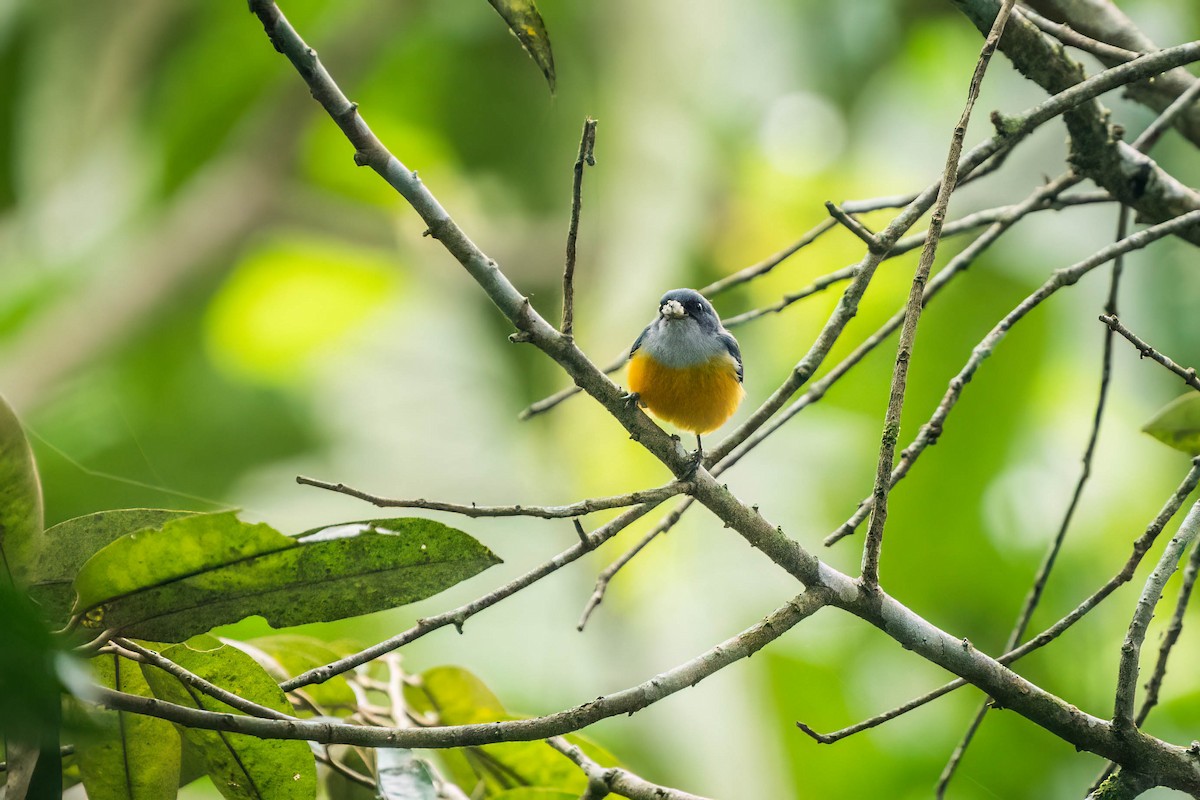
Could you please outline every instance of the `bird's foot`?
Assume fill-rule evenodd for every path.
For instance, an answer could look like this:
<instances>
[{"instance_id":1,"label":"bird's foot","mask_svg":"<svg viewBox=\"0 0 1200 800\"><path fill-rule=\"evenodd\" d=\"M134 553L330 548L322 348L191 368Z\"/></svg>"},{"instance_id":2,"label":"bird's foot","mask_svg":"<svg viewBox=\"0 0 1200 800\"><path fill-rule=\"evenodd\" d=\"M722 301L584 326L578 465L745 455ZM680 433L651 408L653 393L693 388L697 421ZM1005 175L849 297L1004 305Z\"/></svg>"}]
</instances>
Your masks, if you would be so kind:
<instances>
[{"instance_id":1,"label":"bird's foot","mask_svg":"<svg viewBox=\"0 0 1200 800\"><path fill-rule=\"evenodd\" d=\"M640 402L640 394L636 392L629 392L621 397L621 399L625 404L627 408L632 409L637 408Z\"/></svg>"}]
</instances>

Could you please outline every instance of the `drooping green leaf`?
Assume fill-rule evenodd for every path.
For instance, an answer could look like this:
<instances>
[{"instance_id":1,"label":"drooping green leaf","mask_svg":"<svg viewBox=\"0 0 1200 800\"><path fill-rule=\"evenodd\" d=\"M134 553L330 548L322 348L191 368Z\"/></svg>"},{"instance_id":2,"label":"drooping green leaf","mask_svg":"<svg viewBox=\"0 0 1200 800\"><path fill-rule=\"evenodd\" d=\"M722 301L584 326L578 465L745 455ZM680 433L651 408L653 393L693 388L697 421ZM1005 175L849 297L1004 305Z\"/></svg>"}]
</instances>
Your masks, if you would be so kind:
<instances>
[{"instance_id":1,"label":"drooping green leaf","mask_svg":"<svg viewBox=\"0 0 1200 800\"><path fill-rule=\"evenodd\" d=\"M193 515L197 512L153 509L120 509L95 513L65 521L46 530L43 539L45 543L32 563L29 575L29 595L42 606L43 612L51 622L61 623L66 621L74 601L74 581L82 565L99 550L122 536L145 529L160 528L170 520Z\"/></svg>"},{"instance_id":2,"label":"drooping green leaf","mask_svg":"<svg viewBox=\"0 0 1200 800\"><path fill-rule=\"evenodd\" d=\"M512 787L513 780L527 787L539 787L562 790L578 797L587 787L587 779L574 764L541 741L500 743L446 752L463 755L478 777L484 781L488 798ZM440 724L455 725L501 721L522 718L506 711L501 702L479 678L461 667L443 666L421 673L419 685L405 687L406 698L413 709L436 717ZM591 758L604 767L617 766L617 760L602 747L583 737L571 734L565 738L577 745ZM461 786L473 785L454 761L448 761L447 766L452 777ZM506 784L496 779L497 768L505 776Z\"/></svg>"},{"instance_id":3,"label":"drooping green leaf","mask_svg":"<svg viewBox=\"0 0 1200 800\"><path fill-rule=\"evenodd\" d=\"M556 78L553 57L547 30L534 0L488 0L506 22L511 31L518 39L526 51L544 74L552 94L555 90Z\"/></svg>"},{"instance_id":4,"label":"drooping green leaf","mask_svg":"<svg viewBox=\"0 0 1200 800\"><path fill-rule=\"evenodd\" d=\"M316 791L315 758L306 742L292 740L267 740L241 734L183 728L183 737L201 756L215 787L229 800L312 800ZM180 644L163 650L162 655L201 677L244 698L285 713L291 713L291 707L279 686L248 654L206 636L197 643L214 649L197 649L189 644ZM241 713L181 682L167 672L149 665L143 665L143 672L155 696L164 701L221 713Z\"/></svg>"},{"instance_id":5,"label":"drooping green leaf","mask_svg":"<svg viewBox=\"0 0 1200 800\"><path fill-rule=\"evenodd\" d=\"M27 582L28 569L39 549L44 526L41 488L31 449L16 415L4 400L0 397L0 580L13 580L20 584Z\"/></svg>"},{"instance_id":6,"label":"drooping green leaf","mask_svg":"<svg viewBox=\"0 0 1200 800\"><path fill-rule=\"evenodd\" d=\"M363 648L350 641L327 642L311 636L285 633L259 637L244 641L230 640L226 642L246 652L268 671L275 680L281 682L308 670L334 661ZM356 706L356 698L343 676L338 675L320 684L312 684L304 688L305 695L327 712L341 706Z\"/></svg>"},{"instance_id":7,"label":"drooping green leaf","mask_svg":"<svg viewBox=\"0 0 1200 800\"><path fill-rule=\"evenodd\" d=\"M578 800L578 793L543 787L523 787L501 792L492 796L493 800Z\"/></svg>"},{"instance_id":8,"label":"drooping green leaf","mask_svg":"<svg viewBox=\"0 0 1200 800\"><path fill-rule=\"evenodd\" d=\"M1174 400L1161 409L1141 430L1173 448L1192 455L1200 455L1200 393L1192 392Z\"/></svg>"},{"instance_id":9,"label":"drooping green leaf","mask_svg":"<svg viewBox=\"0 0 1200 800\"><path fill-rule=\"evenodd\" d=\"M430 766L423 760L416 757L411 750L382 748L376 751L377 783L378 796L384 800L437 800L439 795Z\"/></svg>"},{"instance_id":10,"label":"drooping green leaf","mask_svg":"<svg viewBox=\"0 0 1200 800\"><path fill-rule=\"evenodd\" d=\"M324 528L294 539L265 526L242 523L229 513L173 519L158 529L129 534L100 550L83 566L76 581L77 600L74 613L83 614L84 626L115 630L130 636L174 643L256 613L277 627L340 619L406 604L431 596L499 562L495 554L466 534L431 520L416 518L355 522Z\"/></svg>"},{"instance_id":11,"label":"drooping green leaf","mask_svg":"<svg viewBox=\"0 0 1200 800\"><path fill-rule=\"evenodd\" d=\"M82 779L90 800L149 800L175 797L180 783L180 738L174 726L165 720L122 711L97 711L92 717L102 727L98 736L86 738L77 748ZM118 691L148 697L153 696L139 666L134 662L111 655L101 655L91 660L95 680L102 685Z\"/></svg>"}]
</instances>

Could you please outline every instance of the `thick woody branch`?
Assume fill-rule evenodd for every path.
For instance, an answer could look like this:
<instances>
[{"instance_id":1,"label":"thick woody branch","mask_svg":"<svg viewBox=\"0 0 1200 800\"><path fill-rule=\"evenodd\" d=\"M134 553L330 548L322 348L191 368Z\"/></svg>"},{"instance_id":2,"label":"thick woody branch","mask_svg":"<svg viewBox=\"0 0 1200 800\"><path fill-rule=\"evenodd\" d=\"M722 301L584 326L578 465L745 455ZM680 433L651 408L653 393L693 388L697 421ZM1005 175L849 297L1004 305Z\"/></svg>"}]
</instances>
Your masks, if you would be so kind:
<instances>
[{"instance_id":1,"label":"thick woody branch","mask_svg":"<svg viewBox=\"0 0 1200 800\"><path fill-rule=\"evenodd\" d=\"M614 496L587 499L571 504L559 506L532 506L528 505L488 506L456 504L422 499L396 499L375 495L338 483L330 483L297 475L297 483L331 491L360 499L382 508L413 508L453 513L469 517L507 517L520 516L547 519L559 519L579 517L593 512L647 503L658 504L676 495L689 493L690 485L687 481L673 481L661 487Z\"/></svg>"},{"instance_id":2,"label":"thick woody branch","mask_svg":"<svg viewBox=\"0 0 1200 800\"><path fill-rule=\"evenodd\" d=\"M1065 22L1075 30L1097 41L1120 48L1120 53L1092 51L1107 67L1121 62L1127 52L1150 52L1158 49L1154 42L1137 28L1131 20L1111 0L1030 0L1028 4L1046 16ZM1131 84L1129 92L1130 98L1160 112L1199 81L1183 69L1174 69L1166 72L1152 80ZM1200 146L1200 107L1189 109L1187 114L1174 121L1175 127L1194 144Z\"/></svg>"},{"instance_id":3,"label":"thick woody branch","mask_svg":"<svg viewBox=\"0 0 1200 800\"><path fill-rule=\"evenodd\" d=\"M1065 113L1064 118L1071 140L1071 163L1074 168L1138 212L1139 218L1152 223L1172 218L1200 207L1200 192L1182 184L1150 159L1121 141L1108 122L1108 111L1098 102L1090 99ZM1064 50L1027 19L1017 18L1008 26L999 48L1021 73L1050 93L1060 92L1086 81L1083 67L1068 57ZM1000 5L1000 0L951 0L981 31L988 31ZM1169 50L1159 50L1121 65L1126 67L1148 63ZM1200 245L1200 230L1180 231L1180 237ZM1169 64L1142 76L1138 80L1159 76L1179 64ZM1200 41L1179 46L1193 52L1192 59L1200 56Z\"/></svg>"}]
</instances>

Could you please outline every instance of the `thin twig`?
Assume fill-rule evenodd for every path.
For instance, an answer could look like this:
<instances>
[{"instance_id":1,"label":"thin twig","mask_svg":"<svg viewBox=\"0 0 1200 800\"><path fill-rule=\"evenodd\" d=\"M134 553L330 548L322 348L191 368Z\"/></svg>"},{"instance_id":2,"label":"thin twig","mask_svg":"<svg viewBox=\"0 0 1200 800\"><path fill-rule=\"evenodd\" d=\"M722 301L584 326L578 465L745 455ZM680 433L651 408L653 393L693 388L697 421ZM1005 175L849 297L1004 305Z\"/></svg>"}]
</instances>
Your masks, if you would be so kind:
<instances>
[{"instance_id":1,"label":"thin twig","mask_svg":"<svg viewBox=\"0 0 1200 800\"><path fill-rule=\"evenodd\" d=\"M589 798L601 798L610 793L635 800L707 800L707 798L652 783L622 768L605 768L590 758L577 746L570 743L562 737L553 737L546 740L548 745L568 758L582 770L589 782L589 791L583 796ZM592 785L597 786L593 795Z\"/></svg>"},{"instance_id":2,"label":"thin twig","mask_svg":"<svg viewBox=\"0 0 1200 800\"><path fill-rule=\"evenodd\" d=\"M879 578L879 561L887 514L887 503L906 390L906 382L917 330L923 306L924 289L930 273L950 201L957 179L960 156L967 127L987 68L1016 0L1002 0L1000 9L983 46L970 82L966 103L952 136L937 201L931 219L927 236L911 286L893 373L873 492L874 503L871 523L866 538L862 561L862 583L869 590L877 589Z\"/></svg>"},{"instance_id":3,"label":"thin twig","mask_svg":"<svg viewBox=\"0 0 1200 800\"><path fill-rule=\"evenodd\" d=\"M1138 137L1132 145L1133 149L1147 153L1182 113L1195 103L1200 96L1200 80L1196 80L1193 84L1173 101Z\"/></svg>"},{"instance_id":4,"label":"thin twig","mask_svg":"<svg viewBox=\"0 0 1200 800\"><path fill-rule=\"evenodd\" d=\"M1200 226L1200 210L1189 212L1166 222L1143 229L1094 253L1091 257L1069 267L1058 270L1036 291L1027 298L995 326L974 349L967 363L950 382L949 387L937 409L904 451L890 477L892 485L904 478L922 452L937 441L943 431L944 422L981 363L990 355L1012 326L1042 302L1060 289L1076 282L1086 273L1124 253L1145 247L1155 241L1184 229ZM832 544L855 530L869 514L873 497L867 497L848 521L826 539L826 544Z\"/></svg>"},{"instance_id":5,"label":"thin twig","mask_svg":"<svg viewBox=\"0 0 1200 800\"><path fill-rule=\"evenodd\" d=\"M657 537L671 529L694 502L694 498L688 497L680 503L636 544L601 572L596 581L593 592L586 603L577 626L577 630L583 631L591 615L603 600L608 585L614 576L651 542Z\"/></svg>"},{"instance_id":6,"label":"thin twig","mask_svg":"<svg viewBox=\"0 0 1200 800\"><path fill-rule=\"evenodd\" d=\"M594 151L597 121L589 116L585 121L581 137L578 156L574 166L571 213L569 228L566 243L566 252L563 279L563 299L561 331L564 336L573 336L574 311L574 274L576 262L576 249L581 206L582 183L585 164L589 166L595 166Z\"/></svg>"},{"instance_id":7,"label":"thin twig","mask_svg":"<svg viewBox=\"0 0 1200 800\"><path fill-rule=\"evenodd\" d=\"M831 216L862 241L871 249L879 248L879 242L875 235L862 223L856 218L842 209L836 204L831 201L826 201L825 206Z\"/></svg>"},{"instance_id":8,"label":"thin twig","mask_svg":"<svg viewBox=\"0 0 1200 800\"><path fill-rule=\"evenodd\" d=\"M1053 21L1022 5L1017 12L1043 31L1064 44L1113 62L1130 61L1143 55L1143 53L1115 46L1087 36L1064 24Z\"/></svg>"},{"instance_id":9,"label":"thin twig","mask_svg":"<svg viewBox=\"0 0 1200 800\"><path fill-rule=\"evenodd\" d=\"M1010 631L1004 650L1012 650L1021 640L1042 596L1091 473L1091 467L1107 402L1110 383L1113 346L1113 334L1110 329L1104 335L1099 388L1091 428L1081 461L1082 468L1057 532L1050 544L1024 600L1016 622ZM934 793L938 799L942 798L976 732L982 724L990 706L986 700L979 707L941 773ZM1113 260L1106 309L1111 315L1116 313L1120 283L1123 271L1124 257L1120 256ZM1115 239L1124 239L1128 232L1129 212L1128 206L1121 205Z\"/></svg>"},{"instance_id":10,"label":"thin twig","mask_svg":"<svg viewBox=\"0 0 1200 800\"><path fill-rule=\"evenodd\" d=\"M1165 367L1181 378L1191 387L1200 391L1200 379L1195 368L1184 368L1137 336L1119 321L1112 313L1098 317L1112 331L1118 333L1126 339L1137 348L1142 358L1149 358Z\"/></svg>"},{"instance_id":11,"label":"thin twig","mask_svg":"<svg viewBox=\"0 0 1200 800\"><path fill-rule=\"evenodd\" d=\"M1182 523L1177 533L1166 546L1156 567L1146 581L1122 645L1114 703L1113 726L1119 730L1135 730L1134 709L1140 652L1155 606L1160 598L1167 581L1175 571L1183 554L1200 536L1200 502L1196 502Z\"/></svg>"},{"instance_id":12,"label":"thin twig","mask_svg":"<svg viewBox=\"0 0 1200 800\"><path fill-rule=\"evenodd\" d=\"M1138 566L1161 532L1200 483L1200 457L1194 459L1187 474L1156 516L1133 544L1130 556L1114 576L1061 619L1022 645L997 658L998 662L1008 665L1050 643L1076 623L1108 597L1118 588L1132 579ZM959 678L899 706L855 724L827 734L820 734L805 724L797 722L799 728L820 743L831 744L847 737L890 721L968 684L966 680Z\"/></svg>"},{"instance_id":13,"label":"thin twig","mask_svg":"<svg viewBox=\"0 0 1200 800\"><path fill-rule=\"evenodd\" d=\"M647 503L657 504L678 494L686 494L692 485L685 481L674 481L658 488L637 491L623 495L587 499L571 504L560 506L531 506L527 505L487 506L457 504L421 499L396 499L370 494L340 483L330 483L302 476L297 476L296 483L312 486L350 496L366 501L378 507L395 508L413 508L454 513L469 517L507 517L518 516L548 519L559 519L579 517L593 512Z\"/></svg>"}]
</instances>

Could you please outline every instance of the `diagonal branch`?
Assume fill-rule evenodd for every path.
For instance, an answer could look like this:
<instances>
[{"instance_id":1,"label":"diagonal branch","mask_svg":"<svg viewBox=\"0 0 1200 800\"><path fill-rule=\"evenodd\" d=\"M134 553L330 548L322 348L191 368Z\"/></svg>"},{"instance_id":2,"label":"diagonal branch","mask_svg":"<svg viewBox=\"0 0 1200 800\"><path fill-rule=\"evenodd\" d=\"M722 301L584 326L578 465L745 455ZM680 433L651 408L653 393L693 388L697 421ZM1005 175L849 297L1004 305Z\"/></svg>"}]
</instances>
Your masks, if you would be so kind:
<instances>
[{"instance_id":1,"label":"diagonal branch","mask_svg":"<svg viewBox=\"0 0 1200 800\"><path fill-rule=\"evenodd\" d=\"M1155 607L1163 592L1166 582L1176 570L1184 552L1200 537L1200 502L1196 502L1182 523L1177 533L1166 546L1158 564L1145 583L1121 650L1117 687L1115 695L1113 725L1118 731L1137 729L1133 716L1140 651Z\"/></svg>"},{"instance_id":2,"label":"diagonal branch","mask_svg":"<svg viewBox=\"0 0 1200 800\"><path fill-rule=\"evenodd\" d=\"M1137 348L1142 358L1149 358L1163 366L1180 377L1192 388L1200 391L1200 379L1195 368L1184 368L1137 336L1125 326L1121 322L1113 313L1098 317L1111 331L1118 333L1126 339Z\"/></svg>"}]
</instances>

